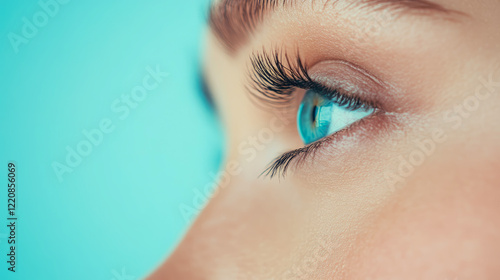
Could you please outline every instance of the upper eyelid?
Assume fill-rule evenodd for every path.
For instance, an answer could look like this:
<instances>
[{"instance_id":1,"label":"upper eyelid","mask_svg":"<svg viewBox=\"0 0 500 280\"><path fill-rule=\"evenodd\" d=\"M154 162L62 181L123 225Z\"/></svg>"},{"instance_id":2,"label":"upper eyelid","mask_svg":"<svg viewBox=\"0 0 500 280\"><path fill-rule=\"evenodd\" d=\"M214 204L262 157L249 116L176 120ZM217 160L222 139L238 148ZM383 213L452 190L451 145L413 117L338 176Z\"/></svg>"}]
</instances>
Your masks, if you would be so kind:
<instances>
[{"instance_id":1,"label":"upper eyelid","mask_svg":"<svg viewBox=\"0 0 500 280\"><path fill-rule=\"evenodd\" d=\"M314 90L326 97L331 98L340 105L341 104L351 106L354 110L364 106L376 109L382 109L380 105L376 102L371 100L364 100L359 95L344 89L342 86L331 87L314 80L309 74L309 67L302 59L297 49L294 60L283 50L275 50L271 53L264 50L260 53L254 53L250 60L251 64L250 71L248 75L250 84L247 89L251 96L277 107L283 105L287 106L294 97L295 89Z\"/></svg>"}]
</instances>

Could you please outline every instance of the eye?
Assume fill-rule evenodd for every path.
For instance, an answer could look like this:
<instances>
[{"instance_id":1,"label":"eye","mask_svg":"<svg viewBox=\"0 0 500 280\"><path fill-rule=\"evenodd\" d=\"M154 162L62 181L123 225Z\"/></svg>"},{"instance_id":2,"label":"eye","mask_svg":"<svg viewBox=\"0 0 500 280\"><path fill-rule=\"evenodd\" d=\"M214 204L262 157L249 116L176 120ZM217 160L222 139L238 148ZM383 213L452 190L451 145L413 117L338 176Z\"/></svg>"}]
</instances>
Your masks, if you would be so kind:
<instances>
[{"instance_id":1,"label":"eye","mask_svg":"<svg viewBox=\"0 0 500 280\"><path fill-rule=\"evenodd\" d=\"M309 144L335 133L372 114L375 110L366 106L352 106L352 102L339 102L323 95L314 90L308 90L305 95L299 107L297 118L298 131L304 143Z\"/></svg>"}]
</instances>

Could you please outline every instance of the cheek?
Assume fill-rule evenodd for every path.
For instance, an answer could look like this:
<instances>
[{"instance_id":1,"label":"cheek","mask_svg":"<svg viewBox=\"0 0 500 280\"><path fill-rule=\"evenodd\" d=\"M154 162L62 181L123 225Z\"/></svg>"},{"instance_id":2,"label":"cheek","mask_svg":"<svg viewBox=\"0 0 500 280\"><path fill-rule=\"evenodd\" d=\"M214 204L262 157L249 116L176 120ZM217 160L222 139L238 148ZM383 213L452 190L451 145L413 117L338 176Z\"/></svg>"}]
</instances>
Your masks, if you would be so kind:
<instances>
[{"instance_id":1,"label":"cheek","mask_svg":"<svg viewBox=\"0 0 500 280\"><path fill-rule=\"evenodd\" d=\"M448 154L439 156L426 168L422 168L395 197L365 224L366 232L359 237L349 264L351 279L360 279L496 279L500 271L498 264L498 252L500 248L500 218L498 220L500 192L496 182L500 179L496 171L500 165L487 164L481 159L471 159L467 164L462 161L458 164L454 163L456 157L452 157Z\"/></svg>"}]
</instances>

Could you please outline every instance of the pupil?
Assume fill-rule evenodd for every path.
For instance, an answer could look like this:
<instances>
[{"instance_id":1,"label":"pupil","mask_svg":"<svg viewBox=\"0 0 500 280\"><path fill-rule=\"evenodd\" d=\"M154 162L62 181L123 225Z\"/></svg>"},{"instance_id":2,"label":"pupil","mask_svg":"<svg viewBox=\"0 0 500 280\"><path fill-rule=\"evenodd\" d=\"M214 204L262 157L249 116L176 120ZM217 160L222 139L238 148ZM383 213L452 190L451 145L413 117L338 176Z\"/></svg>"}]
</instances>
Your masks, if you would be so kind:
<instances>
[{"instance_id":1,"label":"pupil","mask_svg":"<svg viewBox=\"0 0 500 280\"><path fill-rule=\"evenodd\" d=\"M312 116L311 114L312 120L312 122L315 123L316 121L316 119L318 107L315 105L312 110Z\"/></svg>"}]
</instances>

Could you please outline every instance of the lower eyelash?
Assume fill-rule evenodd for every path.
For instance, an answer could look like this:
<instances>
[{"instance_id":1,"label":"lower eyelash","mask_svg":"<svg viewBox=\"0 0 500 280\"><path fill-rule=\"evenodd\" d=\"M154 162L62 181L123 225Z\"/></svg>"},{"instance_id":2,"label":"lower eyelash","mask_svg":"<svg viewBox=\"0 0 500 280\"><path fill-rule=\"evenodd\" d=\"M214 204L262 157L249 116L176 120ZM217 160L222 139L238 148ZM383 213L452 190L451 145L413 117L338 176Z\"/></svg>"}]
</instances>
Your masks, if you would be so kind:
<instances>
[{"instance_id":1,"label":"lower eyelash","mask_svg":"<svg viewBox=\"0 0 500 280\"><path fill-rule=\"evenodd\" d=\"M280 178L285 178L289 169L298 167L303 163L310 159L310 157L314 158L316 154L323 146L337 141L341 137L348 137L357 131L361 127L367 126L366 122L372 122L378 119L377 123L392 124L389 126L384 125L382 126L378 125L375 129L379 132L385 131L394 125L391 123L395 121L391 115L377 109L373 114L352 124L348 127L308 145L304 147L291 151L285 153L278 157L262 172L260 176L265 176L271 178L277 177Z\"/></svg>"},{"instance_id":2,"label":"lower eyelash","mask_svg":"<svg viewBox=\"0 0 500 280\"><path fill-rule=\"evenodd\" d=\"M323 140L321 140L310 144L302 148L291 151L284 154L275 159L264 171L260 176L264 175L272 179L277 176L284 178L288 170L292 164L297 165L304 161L306 157L307 157L314 153L322 144Z\"/></svg>"}]
</instances>

